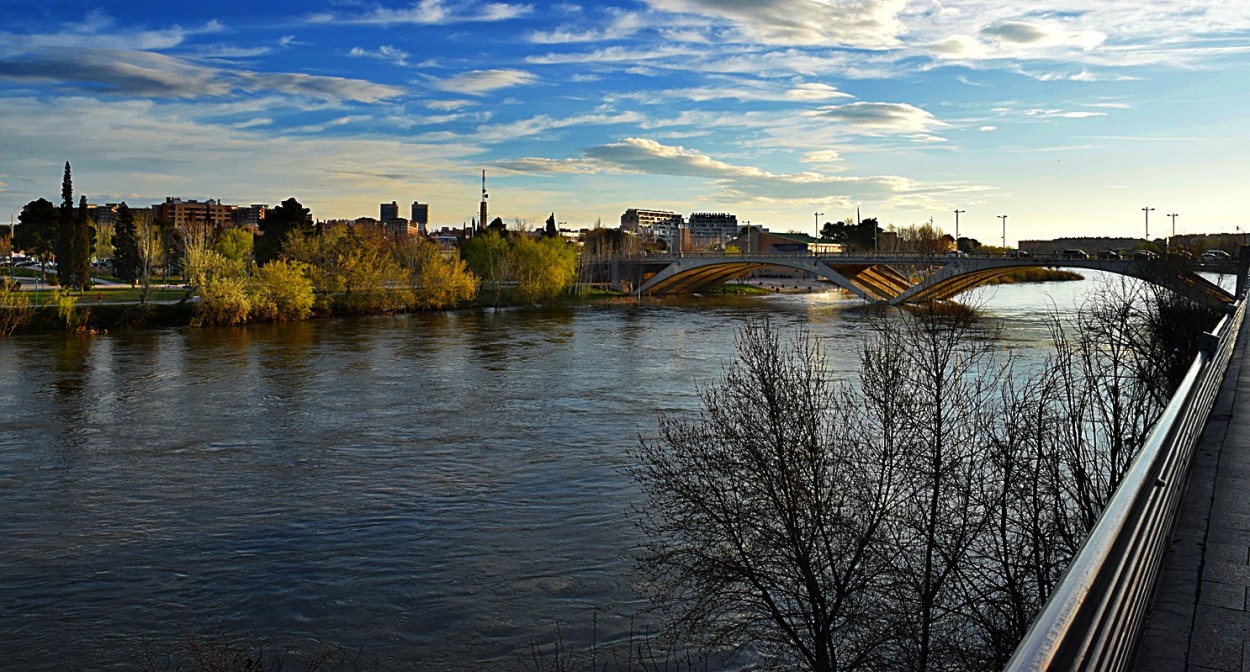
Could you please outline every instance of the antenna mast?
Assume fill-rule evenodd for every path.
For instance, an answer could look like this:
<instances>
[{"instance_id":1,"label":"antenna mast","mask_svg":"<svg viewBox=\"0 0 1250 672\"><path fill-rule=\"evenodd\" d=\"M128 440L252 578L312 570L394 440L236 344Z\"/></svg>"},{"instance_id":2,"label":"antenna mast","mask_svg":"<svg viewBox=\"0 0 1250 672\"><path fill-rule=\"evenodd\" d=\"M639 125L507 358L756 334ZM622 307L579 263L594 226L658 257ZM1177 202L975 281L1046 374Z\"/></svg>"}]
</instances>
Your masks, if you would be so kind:
<instances>
[{"instance_id":1,"label":"antenna mast","mask_svg":"<svg viewBox=\"0 0 1250 672\"><path fill-rule=\"evenodd\" d=\"M480 207L480 215L478 224L479 230L485 230L487 226L487 216L488 212L487 205L488 194L486 188L486 171L482 170L482 187Z\"/></svg>"}]
</instances>

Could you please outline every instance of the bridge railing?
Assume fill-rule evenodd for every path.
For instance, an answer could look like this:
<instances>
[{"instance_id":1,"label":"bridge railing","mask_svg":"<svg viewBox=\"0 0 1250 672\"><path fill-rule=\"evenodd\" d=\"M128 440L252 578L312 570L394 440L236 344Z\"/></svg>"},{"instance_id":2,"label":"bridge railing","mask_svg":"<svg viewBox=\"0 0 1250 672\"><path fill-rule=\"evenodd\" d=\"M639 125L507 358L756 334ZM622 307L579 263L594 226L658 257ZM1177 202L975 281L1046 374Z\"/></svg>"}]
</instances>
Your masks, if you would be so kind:
<instances>
[{"instance_id":1,"label":"bridge railing","mask_svg":"<svg viewBox=\"0 0 1250 672\"><path fill-rule=\"evenodd\" d=\"M1246 311L1246 296L1242 294L1213 331L1204 335L1201 350L1082 547L1008 663L1006 670L1126 670L1132 663L1134 652L1187 479L1194 452L1218 393Z\"/></svg>"},{"instance_id":2,"label":"bridge railing","mask_svg":"<svg viewBox=\"0 0 1250 672\"><path fill-rule=\"evenodd\" d=\"M1174 256L1157 256L1146 259L1134 258L1127 254L1111 258L1091 254L1082 256L1060 253L1028 254L1014 251L1006 253L980 253L956 255L952 252L919 253L915 252L879 252L857 251L830 252L812 250L808 251L754 252L741 251L737 252L709 251L674 253L666 252L660 253L630 254L629 258L654 261L684 259L749 257L754 258L779 258L814 257L824 259L863 259L929 263L939 262L944 264L959 259L1008 260L1033 264L1041 262L1053 262L1057 263L1090 261L1095 262L1119 262L1125 264L1155 263L1162 264L1177 264L1187 267L1226 273L1234 272L1237 266L1235 260L1226 262L1186 259Z\"/></svg>"}]
</instances>

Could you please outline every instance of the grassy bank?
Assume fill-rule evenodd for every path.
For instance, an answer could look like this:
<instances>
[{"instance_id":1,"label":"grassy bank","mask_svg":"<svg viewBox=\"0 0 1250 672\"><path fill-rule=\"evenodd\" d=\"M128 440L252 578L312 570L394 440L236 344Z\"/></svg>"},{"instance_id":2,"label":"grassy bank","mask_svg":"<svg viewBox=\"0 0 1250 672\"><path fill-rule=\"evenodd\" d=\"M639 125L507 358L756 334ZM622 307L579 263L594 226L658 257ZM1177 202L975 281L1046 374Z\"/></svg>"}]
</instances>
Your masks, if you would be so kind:
<instances>
[{"instance_id":1,"label":"grassy bank","mask_svg":"<svg viewBox=\"0 0 1250 672\"><path fill-rule=\"evenodd\" d=\"M74 308L73 317L68 319L56 305L43 304L29 307L25 314L26 318L13 333L48 333L62 331L104 332L116 330L187 326L195 312L195 305L189 302L169 304L83 304Z\"/></svg>"},{"instance_id":2,"label":"grassy bank","mask_svg":"<svg viewBox=\"0 0 1250 672\"><path fill-rule=\"evenodd\" d=\"M1008 284L1032 282L1051 282L1076 281L1086 279L1081 274L1070 271L1035 267L1017 269L1011 272L994 278L985 282L985 284Z\"/></svg>"}]
</instances>

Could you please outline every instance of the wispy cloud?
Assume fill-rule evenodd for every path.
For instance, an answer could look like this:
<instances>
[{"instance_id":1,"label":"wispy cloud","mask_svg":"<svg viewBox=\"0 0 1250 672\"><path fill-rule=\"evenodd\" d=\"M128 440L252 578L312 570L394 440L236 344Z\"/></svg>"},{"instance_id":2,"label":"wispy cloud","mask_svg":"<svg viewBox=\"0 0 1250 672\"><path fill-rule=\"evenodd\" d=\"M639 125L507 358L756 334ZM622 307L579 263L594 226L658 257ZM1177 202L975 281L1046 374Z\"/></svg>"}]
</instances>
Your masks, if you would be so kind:
<instances>
[{"instance_id":1,"label":"wispy cloud","mask_svg":"<svg viewBox=\"0 0 1250 672\"><path fill-rule=\"evenodd\" d=\"M1059 109L1051 109L1035 108L1022 111L1024 115L1030 117L1079 119L1092 117L1107 116L1107 112L1066 111Z\"/></svg>"},{"instance_id":2,"label":"wispy cloud","mask_svg":"<svg viewBox=\"0 0 1250 672\"><path fill-rule=\"evenodd\" d=\"M599 49L589 52L551 53L527 56L526 63L548 65L574 63L578 64L595 63L627 63L632 64L702 55L702 51L685 46L672 45L652 48L640 48L616 46Z\"/></svg>"},{"instance_id":3,"label":"wispy cloud","mask_svg":"<svg viewBox=\"0 0 1250 672\"><path fill-rule=\"evenodd\" d=\"M460 100L448 100L430 101L424 104L427 108L442 111L452 111L479 104L475 101L459 99Z\"/></svg>"},{"instance_id":4,"label":"wispy cloud","mask_svg":"<svg viewBox=\"0 0 1250 672\"><path fill-rule=\"evenodd\" d=\"M400 95L403 91L398 88L356 79L289 73L270 73L250 71L234 71L199 65L183 59L151 52L95 49L41 52L18 59L0 61L0 79L48 82L60 86L127 96L184 99L225 96L239 91L254 92L268 91L327 100L347 100L361 102L375 102Z\"/></svg>"},{"instance_id":5,"label":"wispy cloud","mask_svg":"<svg viewBox=\"0 0 1250 672\"><path fill-rule=\"evenodd\" d=\"M666 12L697 15L732 27L740 40L775 45L845 46L874 49L895 46L904 28L898 17L906 5L905 0L850 0L839 2L828 2L820 0L761 0L726 2L722 0L645 0L652 8Z\"/></svg>"},{"instance_id":6,"label":"wispy cloud","mask_svg":"<svg viewBox=\"0 0 1250 672\"><path fill-rule=\"evenodd\" d=\"M481 142L494 143L521 137L541 135L553 130L582 126L606 126L622 124L637 124L644 118L641 114L634 112L626 112L614 114L593 114L556 118L546 115L540 115L507 123L481 126L473 138Z\"/></svg>"},{"instance_id":7,"label":"wispy cloud","mask_svg":"<svg viewBox=\"0 0 1250 672\"><path fill-rule=\"evenodd\" d=\"M92 10L82 20L68 24L61 30L56 32L23 34L10 32L0 32L0 56L46 49L69 49L82 48L128 50L156 50L169 49L182 44L188 37L223 31L223 25L218 21L210 21L198 27L175 26L159 29L138 29L118 25L113 18L101 10Z\"/></svg>"},{"instance_id":8,"label":"wispy cloud","mask_svg":"<svg viewBox=\"0 0 1250 672\"><path fill-rule=\"evenodd\" d=\"M820 204L832 207L851 207L859 199L881 201L906 199L958 190L981 189L964 185L955 187L923 185L903 177L891 176L856 177L828 175L816 172L775 173L752 166L736 164L716 159L700 151L679 146L669 146L649 138L627 138L619 142L588 148L582 158L564 159L528 158L497 162L500 167L532 174L574 174L622 172L709 180L719 190L718 199L742 202L784 204ZM827 161L837 157L827 154L819 157Z\"/></svg>"},{"instance_id":9,"label":"wispy cloud","mask_svg":"<svg viewBox=\"0 0 1250 672\"><path fill-rule=\"evenodd\" d=\"M319 13L307 17L308 22L315 24L333 23L398 25L403 24L426 25L444 25L460 23L502 21L525 16L533 10L532 5L491 2L486 3L470 1L449 3L444 0L422 0L417 3L398 9L380 7L364 13Z\"/></svg>"},{"instance_id":10,"label":"wispy cloud","mask_svg":"<svg viewBox=\"0 0 1250 672\"><path fill-rule=\"evenodd\" d=\"M537 44L560 44L590 42L601 42L607 40L619 40L628 38L647 25L638 13L611 9L607 11L610 18L607 24L601 27L584 27L563 25L550 30L536 30L528 33L527 41Z\"/></svg>"},{"instance_id":11,"label":"wispy cloud","mask_svg":"<svg viewBox=\"0 0 1250 672\"><path fill-rule=\"evenodd\" d=\"M895 135L918 134L927 139L928 133L948 126L923 109L904 103L858 102L842 105L820 107L806 115L843 124L852 132L867 135Z\"/></svg>"},{"instance_id":12,"label":"wispy cloud","mask_svg":"<svg viewBox=\"0 0 1250 672\"><path fill-rule=\"evenodd\" d=\"M532 84L539 80L537 76L527 71L514 69L493 69L489 70L476 70L462 73L446 79L439 79L431 78L430 85L441 90L465 95L480 96L501 89Z\"/></svg>"},{"instance_id":13,"label":"wispy cloud","mask_svg":"<svg viewBox=\"0 0 1250 672\"><path fill-rule=\"evenodd\" d=\"M400 66L404 66L408 64L407 60L409 56L409 53L397 47L389 45L381 45L375 50L370 50L360 47L355 47L350 50L349 55L353 57L365 57L390 62Z\"/></svg>"}]
</instances>

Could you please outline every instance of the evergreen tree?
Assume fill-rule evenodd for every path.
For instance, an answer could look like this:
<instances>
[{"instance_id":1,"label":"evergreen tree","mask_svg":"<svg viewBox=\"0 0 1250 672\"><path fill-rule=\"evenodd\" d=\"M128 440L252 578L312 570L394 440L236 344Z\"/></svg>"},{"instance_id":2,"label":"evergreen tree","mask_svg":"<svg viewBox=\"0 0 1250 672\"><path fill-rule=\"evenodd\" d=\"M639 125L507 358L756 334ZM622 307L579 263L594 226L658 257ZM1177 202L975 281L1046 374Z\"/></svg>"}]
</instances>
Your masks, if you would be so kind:
<instances>
[{"instance_id":1,"label":"evergreen tree","mask_svg":"<svg viewBox=\"0 0 1250 672\"><path fill-rule=\"evenodd\" d=\"M265 217L260 223L261 235L255 239L253 253L258 266L280 257L283 246L293 233L313 234L314 228L310 220L310 211L292 197L282 202L278 207L267 213Z\"/></svg>"},{"instance_id":2,"label":"evergreen tree","mask_svg":"<svg viewBox=\"0 0 1250 672\"><path fill-rule=\"evenodd\" d=\"M62 187L62 198L58 215L58 225L55 241L54 252L58 267L58 282L63 286L69 286L73 275L72 264L74 235L73 237L74 213L73 192L70 163L66 161Z\"/></svg>"},{"instance_id":3,"label":"evergreen tree","mask_svg":"<svg viewBox=\"0 0 1250 672\"><path fill-rule=\"evenodd\" d=\"M141 259L138 241L138 236L133 214L124 201L119 207L117 212L113 240L114 251L113 260L114 274L121 280L135 284L140 275Z\"/></svg>"},{"instance_id":4,"label":"evergreen tree","mask_svg":"<svg viewBox=\"0 0 1250 672\"><path fill-rule=\"evenodd\" d=\"M489 224L487 228L490 230L497 231L502 235L506 235L506 226L501 217L495 217Z\"/></svg>"},{"instance_id":5,"label":"evergreen tree","mask_svg":"<svg viewBox=\"0 0 1250 672\"><path fill-rule=\"evenodd\" d=\"M556 223L556 219L554 213L550 213L552 214L547 218L543 236L550 238L555 238L559 236L559 232Z\"/></svg>"},{"instance_id":6,"label":"evergreen tree","mask_svg":"<svg viewBox=\"0 0 1250 672\"><path fill-rule=\"evenodd\" d=\"M87 288L91 279L91 260L95 253L96 231L88 215L87 200L85 196L80 196L80 202L73 230L73 261L76 281L73 286L83 289Z\"/></svg>"}]
</instances>

